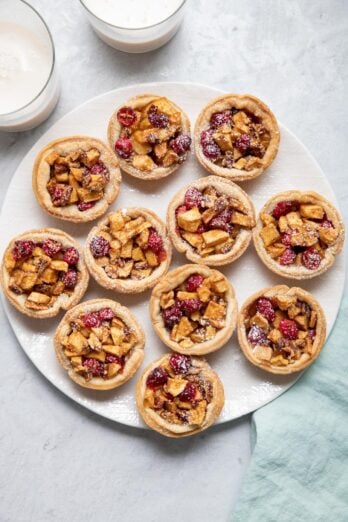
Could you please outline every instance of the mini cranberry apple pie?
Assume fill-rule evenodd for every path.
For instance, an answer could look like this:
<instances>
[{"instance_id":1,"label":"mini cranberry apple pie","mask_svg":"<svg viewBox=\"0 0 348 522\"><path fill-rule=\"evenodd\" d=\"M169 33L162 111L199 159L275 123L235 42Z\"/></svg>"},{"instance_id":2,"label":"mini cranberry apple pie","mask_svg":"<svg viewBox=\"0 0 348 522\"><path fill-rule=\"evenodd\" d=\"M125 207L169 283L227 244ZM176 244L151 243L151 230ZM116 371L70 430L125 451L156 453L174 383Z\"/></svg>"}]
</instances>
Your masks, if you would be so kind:
<instances>
[{"instance_id":1,"label":"mini cranberry apple pie","mask_svg":"<svg viewBox=\"0 0 348 522\"><path fill-rule=\"evenodd\" d=\"M204 168L213 174L229 178L234 181L242 181L257 177L271 164L277 154L280 136L277 121L270 109L260 100L254 96L248 95L226 94L211 101L201 112L197 120L194 133L195 139L195 152L198 159Z\"/></svg>"},{"instance_id":2,"label":"mini cranberry apple pie","mask_svg":"<svg viewBox=\"0 0 348 522\"><path fill-rule=\"evenodd\" d=\"M344 240L344 227L342 219L334 206L323 197L314 192L302 192L295 190L277 194L268 201L261 210L253 235L255 247L259 256L266 266L276 273L285 277L296 279L308 279L323 273L334 263L335 257L342 248Z\"/></svg>"},{"instance_id":3,"label":"mini cranberry apple pie","mask_svg":"<svg viewBox=\"0 0 348 522\"><path fill-rule=\"evenodd\" d=\"M184 253L189 260L213 266L224 265L232 262L242 255L250 243L252 235L251 231L255 224L255 214L253 205L249 197L239 186L228 180L224 180L217 176L209 176L199 179L179 191L172 200L167 210L167 226L174 245L178 251Z\"/></svg>"},{"instance_id":4,"label":"mini cranberry apple pie","mask_svg":"<svg viewBox=\"0 0 348 522\"><path fill-rule=\"evenodd\" d=\"M82 303L71 310L64 316L57 329L54 338L54 343L57 359L72 380L81 386L98 390L107 390L115 388L123 384L133 376L142 362L144 355L144 333L138 321L131 313L129 309L112 300L104 299L96 299Z\"/></svg>"},{"instance_id":5,"label":"mini cranberry apple pie","mask_svg":"<svg viewBox=\"0 0 348 522\"><path fill-rule=\"evenodd\" d=\"M244 304L239 314L238 323L238 335L239 343L244 354L251 363L267 371L277 374L288 374L302 370L311 364L318 356L324 344L326 335L326 322L323 310L311 294L300 288L290 288L284 285L274 287L261 290L250 297Z\"/></svg>"},{"instance_id":6,"label":"mini cranberry apple pie","mask_svg":"<svg viewBox=\"0 0 348 522\"><path fill-rule=\"evenodd\" d=\"M161 434L170 437L182 437L196 434L210 427L216 420L220 414L224 404L224 391L223 386L218 376L204 359L174 353L165 355L148 366L145 370L137 384L136 397L138 409L146 424Z\"/></svg>"},{"instance_id":7,"label":"mini cranberry apple pie","mask_svg":"<svg viewBox=\"0 0 348 522\"><path fill-rule=\"evenodd\" d=\"M37 318L46 318L55 316L59 313L60 309L67 310L77 304L83 296L88 286L89 276L83 257L82 249L74 239L62 231L51 228L28 231L14 238L8 246L4 254L1 272L1 281L4 293L11 303L21 312L29 316Z\"/></svg>"},{"instance_id":8,"label":"mini cranberry apple pie","mask_svg":"<svg viewBox=\"0 0 348 522\"><path fill-rule=\"evenodd\" d=\"M87 222L95 219L105 213L110 205L118 195L121 178L118 162L108 147L98 139L85 136L74 136L56 140L50 143L41 150L35 161L33 171L33 188L38 201L42 208L54 217L74 222Z\"/></svg>"},{"instance_id":9,"label":"mini cranberry apple pie","mask_svg":"<svg viewBox=\"0 0 348 522\"><path fill-rule=\"evenodd\" d=\"M129 100L113 114L110 120L108 130L109 143L120 160L122 170L135 177L143 179L159 179L167 176L175 171L186 159L191 146L190 123L186 113L172 101L160 96L145 94L133 97Z\"/></svg>"},{"instance_id":10,"label":"mini cranberry apple pie","mask_svg":"<svg viewBox=\"0 0 348 522\"><path fill-rule=\"evenodd\" d=\"M87 265L90 272L99 284L109 289L124 293L138 293L154 286L161 277L167 272L171 259L172 250L170 241L167 235L165 226L158 216L148 209L136 208L123 208L106 216L92 229L88 236L85 249L85 256Z\"/></svg>"},{"instance_id":11,"label":"mini cranberry apple pie","mask_svg":"<svg viewBox=\"0 0 348 522\"><path fill-rule=\"evenodd\" d=\"M156 332L164 343L173 350L185 354L202 355L218 350L229 340L235 328L237 319L237 305L233 287L222 273L203 265L184 265L170 272L157 284L153 290L150 302L150 312L153 325Z\"/></svg>"}]
</instances>

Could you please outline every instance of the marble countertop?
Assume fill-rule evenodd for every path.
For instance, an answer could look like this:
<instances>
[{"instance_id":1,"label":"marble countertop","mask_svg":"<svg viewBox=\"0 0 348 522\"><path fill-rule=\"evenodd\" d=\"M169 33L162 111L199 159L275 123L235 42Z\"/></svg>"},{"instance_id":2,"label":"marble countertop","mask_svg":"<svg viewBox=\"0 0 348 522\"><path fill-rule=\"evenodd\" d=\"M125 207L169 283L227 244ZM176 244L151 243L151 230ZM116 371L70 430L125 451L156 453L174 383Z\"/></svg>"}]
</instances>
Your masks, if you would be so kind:
<instances>
[{"instance_id":1,"label":"marble countertop","mask_svg":"<svg viewBox=\"0 0 348 522\"><path fill-rule=\"evenodd\" d=\"M145 55L127 55L109 48L96 37L85 18L78 0L30 0L48 22L56 43L58 69L62 84L61 97L57 108L48 121L33 131L12 134L0 133L1 183L0 203L4 200L7 184L23 156L51 124L83 101L108 90L133 83L152 81L195 81L236 92L250 92L265 100L281 121L293 131L313 153L335 189L345 220L348 214L348 184L346 180L344 135L347 131L348 111L344 96L347 79L344 57L347 53L347 6L344 0L276 0L245 2L230 0L188 0L187 12L182 29L166 47ZM1 435L0 522L49 522L112 521L119 520L153 522L160 520L190 522L226 521L231 512L250 458L249 435L249 417L220 426L191 439L167 440L152 432L128 428L105 420L85 410L63 396L44 379L25 357L2 312L0 319L3 361L0 367L0 415Z\"/></svg>"}]
</instances>

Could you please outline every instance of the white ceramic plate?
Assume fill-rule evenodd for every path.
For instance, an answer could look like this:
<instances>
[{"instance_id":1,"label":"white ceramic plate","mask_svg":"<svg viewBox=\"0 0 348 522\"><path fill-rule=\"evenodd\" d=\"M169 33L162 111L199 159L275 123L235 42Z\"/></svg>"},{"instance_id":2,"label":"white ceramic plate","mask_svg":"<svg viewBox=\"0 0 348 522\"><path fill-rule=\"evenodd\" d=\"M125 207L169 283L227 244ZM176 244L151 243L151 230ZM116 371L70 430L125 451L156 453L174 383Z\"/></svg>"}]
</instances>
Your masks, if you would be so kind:
<instances>
[{"instance_id":1,"label":"white ceramic plate","mask_svg":"<svg viewBox=\"0 0 348 522\"><path fill-rule=\"evenodd\" d=\"M44 134L22 161L14 175L4 203L0 220L1 237L0 244L2 253L12 236L29 229L51 226L63 229L83 243L92 224L82 225L73 225L51 218L43 212L36 202L31 187L31 171L35 156L46 143L59 137L77 134L88 134L105 140L108 120L115 108L123 103L131 96L147 92L165 95L180 105L188 114L193 125L201 107L222 92L203 85L179 83L155 83L128 87L112 91L90 100L63 117ZM135 407L134 390L137 376L118 390L99 392L84 389L73 383L56 361L52 345L53 333L61 317L45 321L26 318L5 301L4 306L11 325L25 353L48 380L73 400L98 414L118 422L137 427L144 427ZM295 382L298 376L274 376L257 369L247 362L241 353L235 335L219 352L206 356L209 362L221 377L225 388L226 403L218 422L225 422L256 410L281 394ZM314 189L337 203L329 183L317 163L303 145L285 128L281 125L281 141L279 153L271 168L258 179L241 185L249 194L258 210L270 196L280 191L291 189ZM120 196L112 208L120 206L139 206L151 208L164 220L167 204L177 190L191 181L206 174L193 156L174 175L159 182L142 182L124 174ZM251 294L261 288L283 282L289 283L267 270L259 260L251 245L246 253L231 266L222 269L234 285L240 305ZM146 333L146 355L142 368L168 350L155 335L149 319L148 306L150 292L134 296L126 296L103 290L92 281L85 298L106 297L120 301L131 309L141 321ZM308 282L303 282L302 286L313 293L324 307L330 332L338 311L344 285L344 259L341 253L332 269L322 276ZM171 268L185 263L185 257L175 255Z\"/></svg>"}]
</instances>

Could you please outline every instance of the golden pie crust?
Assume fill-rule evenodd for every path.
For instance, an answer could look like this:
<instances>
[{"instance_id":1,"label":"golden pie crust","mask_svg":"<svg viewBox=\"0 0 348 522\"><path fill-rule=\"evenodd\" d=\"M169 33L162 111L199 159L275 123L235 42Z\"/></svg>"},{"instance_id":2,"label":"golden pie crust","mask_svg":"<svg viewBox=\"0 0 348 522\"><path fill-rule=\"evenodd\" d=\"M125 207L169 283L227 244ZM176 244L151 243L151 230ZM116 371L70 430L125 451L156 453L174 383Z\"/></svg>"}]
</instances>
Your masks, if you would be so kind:
<instances>
[{"instance_id":1,"label":"golden pie crust","mask_svg":"<svg viewBox=\"0 0 348 522\"><path fill-rule=\"evenodd\" d=\"M102 216L118 196L121 179L119 163L108 146L98 139L86 136L79 135L57 139L51 142L40 151L35 160L32 177L33 190L40 205L45 211L56 218L77 223L88 222ZM109 181L99 174L93 174L94 178L89 178L89 184L82 186L82 179L88 179L83 175L86 165L77 159L75 163L72 159L81 150L86 158L86 154L90 153L90 159L85 160L92 169L96 163L105 165L109 177ZM62 206L55 206L47 187L48 183L53 180L70 191L70 198L67 203ZM54 173L56 161L67 164L60 167L62 169L67 168L66 172L60 173L61 181L57 180ZM80 202L91 203L92 207L82 211L77 207ZM98 185L102 179L102 188ZM76 200L73 204L68 202ZM69 155L72 155L71 162Z\"/></svg>"},{"instance_id":2,"label":"golden pie crust","mask_svg":"<svg viewBox=\"0 0 348 522\"><path fill-rule=\"evenodd\" d=\"M267 267L275 273L284 277L294 279L310 279L323 273L334 263L336 255L342 250L345 232L343 220L336 208L325 198L315 192L307 191L290 190L276 195L267 201L259 213L256 226L253 231L253 239L256 250L260 258ZM283 234L291 232L290 240L300 247L295 247L299 252L293 254L294 261L290 264L281 264L284 252L287 248L282 242ZM303 253L308 249L318 251L320 255L319 264L311 264L312 269L304 265L302 260ZM294 202L293 210L275 220L272 215L278 203Z\"/></svg>"},{"instance_id":3,"label":"golden pie crust","mask_svg":"<svg viewBox=\"0 0 348 522\"><path fill-rule=\"evenodd\" d=\"M322 308L316 299L308 292L300 288L294 287L290 288L285 285L279 285L258 291L245 301L238 315L238 338L241 349L248 360L256 366L271 373L285 375L300 371L312 364L319 355L325 342L326 334L326 319ZM274 318L268 315L268 307L263 306L264 313L260 313L261 307L257 305L260 298L271 302L274 312ZM282 331L281 320L289 321L283 326L293 329L295 324L295 332L296 336ZM255 330L250 334L251 327L261 329L266 335L259 337L260 330ZM255 341L260 338L260 342L250 343L248 336Z\"/></svg>"},{"instance_id":4,"label":"golden pie crust","mask_svg":"<svg viewBox=\"0 0 348 522\"><path fill-rule=\"evenodd\" d=\"M153 289L150 301L150 313L153 326L160 339L171 349L182 354L202 355L216 351L224 345L230 338L236 326L237 316L237 303L232 285L222 273L203 265L195 264L188 264L180 267L168 273ZM168 323L168 330L162 315L168 313L164 311L177 304L179 300L184 311L177 320ZM200 300L202 304L200 310L191 313L185 310L184 299ZM190 288L185 283L189 277L200 275L203 281L195 291L189 292Z\"/></svg>"},{"instance_id":5,"label":"golden pie crust","mask_svg":"<svg viewBox=\"0 0 348 522\"><path fill-rule=\"evenodd\" d=\"M82 248L72 237L60 230L52 228L45 228L41 229L30 230L19 235L11 240L4 253L1 270L1 282L4 294L13 306L26 315L35 318L48 318L56 316L62 310L68 310L79 302L85 293L89 280L89 274L84 260ZM52 268L50 260L40 249L34 252L35 256L27 255L15 265L12 252L16 245L16 242L29 241L36 243L42 243L48 239L61 243L64 250L71 247L75 248L79 254L79 259L75 267L79 273L77 283L74 288L58 294L60 282L60 277L71 268L66 262L61 267L65 270L58 270L59 266L55 263L56 269ZM35 289L36 284L46 284L50 283L55 286L53 297L52 295L49 301L47 295ZM11 290L11 286L20 288L15 291ZM59 256L53 256L57 262ZM24 288L19 285L20 281ZM39 268L35 271L36 265ZM31 263L34 258L35 262Z\"/></svg>"},{"instance_id":6,"label":"golden pie crust","mask_svg":"<svg viewBox=\"0 0 348 522\"><path fill-rule=\"evenodd\" d=\"M136 400L138 409L144 421L149 427L163 435L169 437L177 438L194 435L210 427L219 416L224 404L224 391L222 383L218 376L204 359L195 357L190 357L191 362L190 371L194 372L189 378L194 380L201 379L204 384L203 389L208 391L198 392L204 397L196 403L188 402L180 405L189 409L180 409L176 400L169 401L171 411L166 412L164 408L155 410L151 406L151 390L147 386L147 380L152 371L158 367L165 368L168 373L167 385L176 394L180 386L184 385L183 380L188 374L178 374L173 371L169 361L172 357L180 354L167 354L150 364L144 371L137 384L136 393ZM184 419L180 422L176 415L175 409Z\"/></svg>"},{"instance_id":7,"label":"golden pie crust","mask_svg":"<svg viewBox=\"0 0 348 522\"><path fill-rule=\"evenodd\" d=\"M206 176L191 183L179 191L170 202L167 212L167 225L170 236L175 247L180 253L184 253L189 261L206 264L210 266L219 266L231 263L240 257L246 250L251 240L252 234L252 229L255 225L255 212L253 204L246 192L233 182L217 176ZM184 220L185 214L179 215L178 211L184 204L186 192L194 188L202 192L210 188L214 188L221 197L227 196L231 204L229 208L233 208L232 219L233 230L232 235L220 229L207 228L210 237L197 248L193 246L198 240L197 231L193 233L185 230L178 226L178 220ZM208 196L207 207L201 210L201 215L204 210L213 212L214 204L208 202L214 200ZM211 248L209 242L216 244L212 252L205 254L204 249L207 253ZM190 229L193 222L190 218L185 226ZM213 216L218 217L220 212L216 211ZM191 208L190 213L199 211ZM215 202L215 207L219 204ZM216 233L216 238L212 237ZM204 234L200 237L205 238ZM237 235L233 237L236 231ZM216 243L219 240L223 242ZM203 223L202 219L199 223ZM181 234L185 234L186 238ZM222 252L218 252L221 248Z\"/></svg>"},{"instance_id":8,"label":"golden pie crust","mask_svg":"<svg viewBox=\"0 0 348 522\"><path fill-rule=\"evenodd\" d=\"M237 94L226 94L216 98L203 108L197 119L194 130L195 152L197 159L206 170L213 174L227 178L233 181L243 181L255 178L261 174L271 165L278 151L280 136L278 124L274 115L266 104L256 97L248 94L241 95ZM239 153L234 145L236 138L243 134L250 134L250 129L243 119L238 116L234 126L234 133L227 132L227 140L224 134L231 129L224 127L219 127L219 135L216 134L216 138L220 143L221 150L231 152L232 166L225 166L215 163L204 155L201 140L201 133L209 128L211 116L215 113L223 112L232 108L243 114L252 115L253 119L257 118L258 123L263 125L262 133L267 136L267 140L263 145L262 143L266 138L259 139L259 132L252 138L259 150L265 150L261 158L251 154L244 156L247 160L242 162ZM225 152L223 157L227 158ZM232 135L232 143L230 137Z\"/></svg>"},{"instance_id":9,"label":"golden pie crust","mask_svg":"<svg viewBox=\"0 0 348 522\"><path fill-rule=\"evenodd\" d=\"M141 208L122 208L105 216L88 234L85 249L85 257L87 266L91 274L100 285L108 289L123 293L139 293L153 287L167 272L171 261L172 250L171 243L168 237L165 225L155 213L147 209ZM146 241L147 225L158 234L162 241L164 255L162 257L148 251L152 249L138 245L143 245L142 240ZM92 255L91 245L95 237L105 237L110 243L110 254L96 258ZM138 227L124 231L123 227L129 223L133 223L140 220L144 221ZM121 256L123 260L120 273L117 263ZM114 263L110 263L110 255L114 256ZM135 234L136 230L143 230L139 234ZM113 247L116 241L115 250ZM141 259L145 257L145 262Z\"/></svg>"},{"instance_id":10,"label":"golden pie crust","mask_svg":"<svg viewBox=\"0 0 348 522\"><path fill-rule=\"evenodd\" d=\"M158 105L161 110L169 119L170 124L173 128L173 133L177 132L190 136L190 122L185 112L171 100L158 95L148 94L141 94L133 97L115 111L111 116L108 127L108 138L110 147L114 151L116 142L121 136L121 132L124 128L119 122L117 116L118 111L124 107L128 107L133 109L139 114L152 105ZM121 158L115 150L115 155L119 158L121 169L131 176L145 180L155 180L163 178L173 173L186 159L187 153L183 155L180 159L171 152L166 159L166 163L174 162L167 166L155 164L148 166L150 156L146 150L147 149L151 150L151 146L148 142L140 143L134 139L133 130L140 130L131 126L127 129L132 133L133 155L130 159ZM159 144L166 143L171 139L170 130L167 138L165 133L166 129L152 128L147 119L147 125L144 124L143 130L146 132L153 131L152 134L158 133L159 138L155 142ZM133 157L137 157L136 161L139 165L133 165ZM162 133L166 139L160 139ZM135 150L136 146L138 153Z\"/></svg>"},{"instance_id":11,"label":"golden pie crust","mask_svg":"<svg viewBox=\"0 0 348 522\"><path fill-rule=\"evenodd\" d=\"M54 335L54 347L57 358L62 367L67 371L69 377L76 383L83 387L98 390L109 390L120 386L131 379L143 361L145 338L142 327L130 310L119 303L108 299L95 299L81 303L65 314ZM89 337L82 336L86 329L80 324L81 318L84 314L97 313L104 308L111 309L115 317L115 326L113 326L114 319L103 323L96 328L88 328ZM82 365L75 358L81 358L81 351L89 358L95 357L95 360L100 361L104 357L105 377L86 374L80 370ZM106 363L105 355L112 354L113 360L116 353L120 354L124 353L124 366L114 362ZM106 343L112 340L113 345L103 343L103 337L105 333L101 331L106 326L112 333ZM122 323L126 328L127 337L123 336L126 341L121 341L120 335L123 335ZM69 337L72 332L75 337L70 343ZM91 350L91 344L95 349L98 345L98 350ZM73 331L71 327L72 322L75 327ZM72 357L69 353L76 353ZM126 342L130 346L125 346Z\"/></svg>"}]
</instances>

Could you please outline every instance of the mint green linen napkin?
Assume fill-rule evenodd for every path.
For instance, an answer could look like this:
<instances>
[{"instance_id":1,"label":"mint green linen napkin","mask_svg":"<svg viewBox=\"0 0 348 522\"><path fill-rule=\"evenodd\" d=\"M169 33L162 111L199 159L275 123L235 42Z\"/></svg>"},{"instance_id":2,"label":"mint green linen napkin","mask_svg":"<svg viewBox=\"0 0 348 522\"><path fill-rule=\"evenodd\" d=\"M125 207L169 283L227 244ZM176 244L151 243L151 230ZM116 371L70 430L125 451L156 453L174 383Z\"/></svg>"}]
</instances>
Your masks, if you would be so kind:
<instances>
[{"instance_id":1,"label":"mint green linen napkin","mask_svg":"<svg viewBox=\"0 0 348 522\"><path fill-rule=\"evenodd\" d=\"M348 361L348 297L343 301L336 324L318 360L288 392L256 412L252 420L252 438L254 445L251 463L232 517L232 522L348 522L348 516Z\"/></svg>"}]
</instances>

